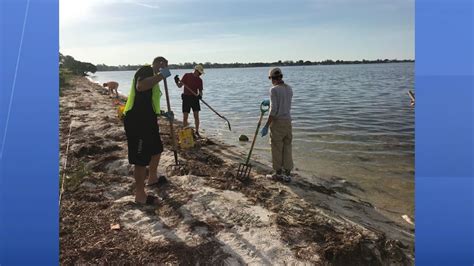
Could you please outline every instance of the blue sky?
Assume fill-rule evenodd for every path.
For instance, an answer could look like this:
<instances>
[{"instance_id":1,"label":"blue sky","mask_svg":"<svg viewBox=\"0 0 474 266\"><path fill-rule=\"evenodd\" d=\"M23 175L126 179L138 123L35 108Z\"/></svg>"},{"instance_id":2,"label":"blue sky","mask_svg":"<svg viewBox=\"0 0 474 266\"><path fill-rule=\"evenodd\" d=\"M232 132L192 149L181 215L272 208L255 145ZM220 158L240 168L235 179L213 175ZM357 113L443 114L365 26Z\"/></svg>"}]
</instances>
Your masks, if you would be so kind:
<instances>
[{"instance_id":1,"label":"blue sky","mask_svg":"<svg viewBox=\"0 0 474 266\"><path fill-rule=\"evenodd\" d=\"M414 0L307 0L291 1L243 0L239 1L221 0L77 0L60 0L60 51L82 61L88 61L96 64L103 63L110 65L149 63L156 55L162 55L169 59L170 63L199 62L269 62L281 60L306 60L317 61L329 59L337 60L376 59L381 58L414 59Z\"/></svg>"}]
</instances>

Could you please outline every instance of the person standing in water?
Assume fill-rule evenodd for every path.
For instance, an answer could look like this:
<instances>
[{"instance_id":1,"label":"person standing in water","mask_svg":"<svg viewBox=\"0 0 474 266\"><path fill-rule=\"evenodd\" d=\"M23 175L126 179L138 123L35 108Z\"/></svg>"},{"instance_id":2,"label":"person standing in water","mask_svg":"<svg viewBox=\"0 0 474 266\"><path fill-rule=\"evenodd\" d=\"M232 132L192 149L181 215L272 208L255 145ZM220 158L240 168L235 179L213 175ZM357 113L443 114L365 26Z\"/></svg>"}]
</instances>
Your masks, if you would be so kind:
<instances>
[{"instance_id":1,"label":"person standing in water","mask_svg":"<svg viewBox=\"0 0 474 266\"><path fill-rule=\"evenodd\" d=\"M204 74L204 69L202 65L199 64L194 67L194 72L184 74L181 80L180 80L178 75L175 76L175 80L176 84L179 88L185 87L181 96L182 98L183 125L183 127L187 127L189 114L192 108L193 112L195 125L195 132L198 138L200 137L199 130L200 121L199 117L200 105L200 100L203 94L203 82L200 76Z\"/></svg>"},{"instance_id":2,"label":"person standing in water","mask_svg":"<svg viewBox=\"0 0 474 266\"><path fill-rule=\"evenodd\" d=\"M291 172L293 168L292 149L292 121L290 112L293 94L292 87L287 84L283 81L283 75L280 68L272 68L269 72L268 78L270 79L273 85L270 90L270 101L266 100L263 104L270 105L270 111L268 119L261 131L261 136L263 137L267 135L270 128L270 133L272 160L272 164L274 172L272 175L268 175L268 177L277 180L290 181Z\"/></svg>"}]
</instances>

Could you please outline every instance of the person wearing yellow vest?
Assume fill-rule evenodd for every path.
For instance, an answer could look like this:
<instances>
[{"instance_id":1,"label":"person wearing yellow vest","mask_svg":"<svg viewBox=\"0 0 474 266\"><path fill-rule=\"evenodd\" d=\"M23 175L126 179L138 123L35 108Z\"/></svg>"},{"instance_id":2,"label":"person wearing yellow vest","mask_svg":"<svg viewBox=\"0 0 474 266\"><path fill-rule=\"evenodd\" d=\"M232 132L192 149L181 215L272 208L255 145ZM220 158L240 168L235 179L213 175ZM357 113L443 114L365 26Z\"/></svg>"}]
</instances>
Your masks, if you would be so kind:
<instances>
[{"instance_id":1,"label":"person wearing yellow vest","mask_svg":"<svg viewBox=\"0 0 474 266\"><path fill-rule=\"evenodd\" d=\"M144 66L137 70L134 76L129 96L123 112L124 116L124 126L127 138L129 163L134 165L134 176L136 183L136 189L135 202L142 204L154 205L158 204L158 198L146 194L145 189L146 167L149 166L148 184L156 184L160 182L157 175L157 170L163 148L157 118L161 114L160 105L161 92L158 83L171 75L167 67L169 62L163 57L156 57L153 61L152 66ZM171 120L173 116L173 112L168 112L163 115Z\"/></svg>"}]
</instances>

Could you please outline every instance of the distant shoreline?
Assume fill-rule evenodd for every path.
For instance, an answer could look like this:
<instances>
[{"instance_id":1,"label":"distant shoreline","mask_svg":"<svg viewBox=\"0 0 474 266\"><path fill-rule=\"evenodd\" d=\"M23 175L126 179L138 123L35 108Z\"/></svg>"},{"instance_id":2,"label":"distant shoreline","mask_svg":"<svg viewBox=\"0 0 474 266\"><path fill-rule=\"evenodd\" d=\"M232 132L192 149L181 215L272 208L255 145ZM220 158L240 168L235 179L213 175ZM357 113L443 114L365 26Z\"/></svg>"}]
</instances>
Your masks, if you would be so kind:
<instances>
[{"instance_id":1,"label":"distant shoreline","mask_svg":"<svg viewBox=\"0 0 474 266\"><path fill-rule=\"evenodd\" d=\"M278 67L301 66L309 66L320 65L324 66L337 65L357 65L378 64L401 63L414 63L416 60L390 60L386 59L382 60L378 60L346 61L340 60L332 61L334 60L329 60L318 62L314 62L306 61L301 63L300 61L294 62L290 61L267 63L203 63L204 68L208 69L231 68L246 68L269 67ZM136 70L143 65L129 65L109 66L102 64L97 64L97 71L129 71ZM170 64L168 69L191 69L198 63L192 62L194 63L176 64Z\"/></svg>"}]
</instances>

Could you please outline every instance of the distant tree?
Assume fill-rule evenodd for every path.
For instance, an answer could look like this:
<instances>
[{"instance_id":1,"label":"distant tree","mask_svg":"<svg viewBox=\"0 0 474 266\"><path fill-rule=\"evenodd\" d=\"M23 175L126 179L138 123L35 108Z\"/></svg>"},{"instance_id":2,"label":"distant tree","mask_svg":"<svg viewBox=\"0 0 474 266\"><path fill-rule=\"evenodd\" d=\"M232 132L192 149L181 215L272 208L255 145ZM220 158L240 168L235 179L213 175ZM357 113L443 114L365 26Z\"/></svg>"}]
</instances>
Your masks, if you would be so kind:
<instances>
[{"instance_id":1,"label":"distant tree","mask_svg":"<svg viewBox=\"0 0 474 266\"><path fill-rule=\"evenodd\" d=\"M284 66L289 66L302 65L306 66L311 65L324 65L347 64L354 64L385 63L414 62L414 60L381 59L371 60L364 59L361 61L357 60L353 61L335 60L328 59L323 61L318 61L312 62L308 60L304 61L302 60L294 61L290 60L271 62L272 63L258 62L254 62L242 63L238 62L228 63L214 63L208 62L202 63L205 68L234 68L257 67ZM66 67L71 70L71 72L82 75L87 72L95 73L95 71L114 71L135 70L144 65L129 65L110 66L103 64L99 64L94 67L92 63L85 63L77 61L72 56L62 55L60 52L59 58L61 67ZM198 63L194 62L184 62L186 63L169 64L169 69L191 69Z\"/></svg>"},{"instance_id":2,"label":"distant tree","mask_svg":"<svg viewBox=\"0 0 474 266\"><path fill-rule=\"evenodd\" d=\"M94 65L90 63L83 63L84 71L85 72L95 73L97 71L97 67Z\"/></svg>"},{"instance_id":3,"label":"distant tree","mask_svg":"<svg viewBox=\"0 0 474 266\"><path fill-rule=\"evenodd\" d=\"M95 73L97 71L97 67L91 63L78 61L73 58L73 57L68 55L64 56L65 55L60 54L60 65L64 68L68 70L72 73L76 75L86 75L87 72Z\"/></svg>"}]
</instances>

